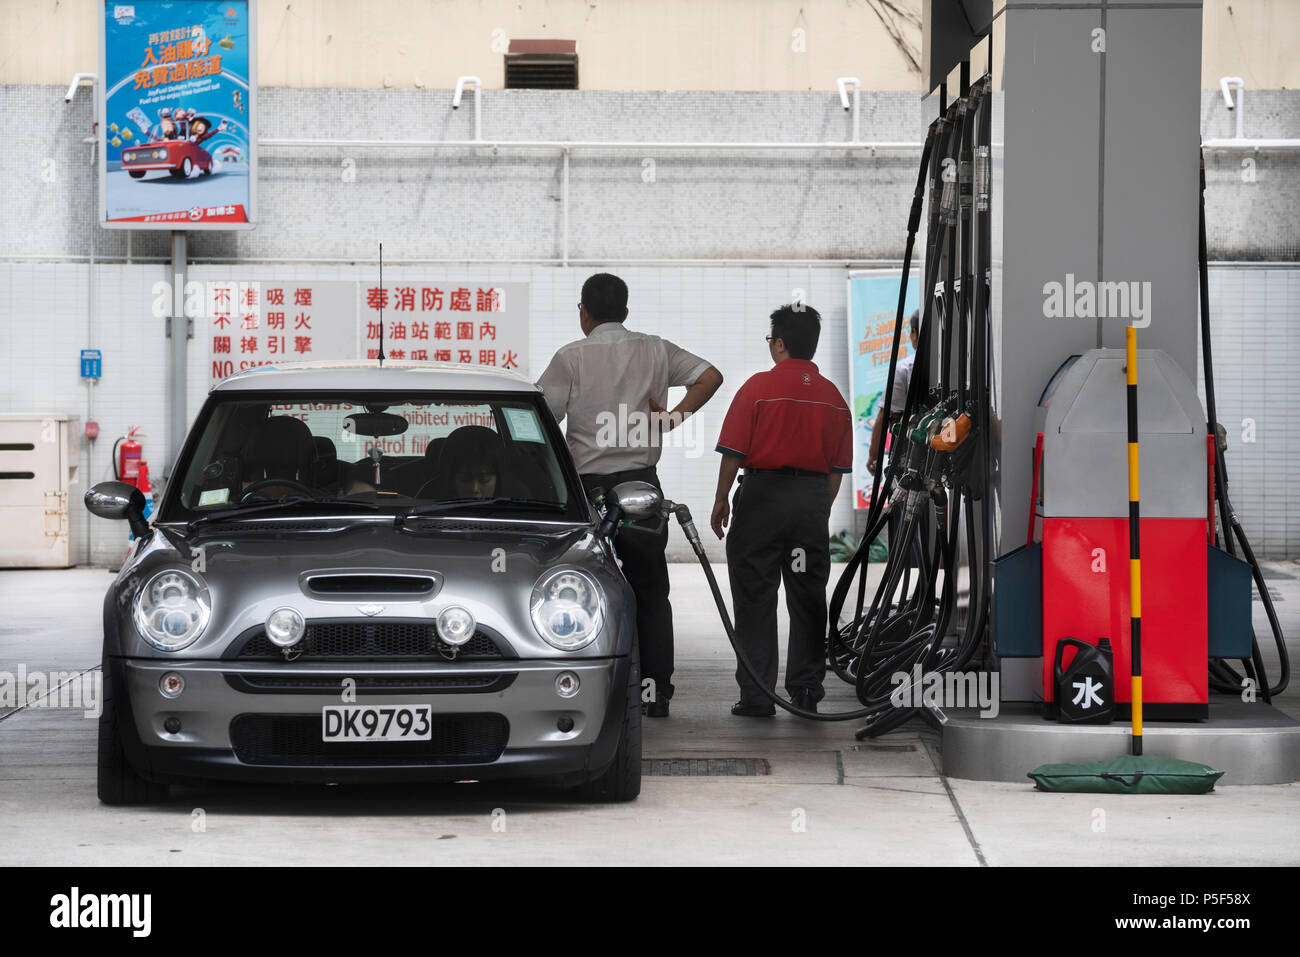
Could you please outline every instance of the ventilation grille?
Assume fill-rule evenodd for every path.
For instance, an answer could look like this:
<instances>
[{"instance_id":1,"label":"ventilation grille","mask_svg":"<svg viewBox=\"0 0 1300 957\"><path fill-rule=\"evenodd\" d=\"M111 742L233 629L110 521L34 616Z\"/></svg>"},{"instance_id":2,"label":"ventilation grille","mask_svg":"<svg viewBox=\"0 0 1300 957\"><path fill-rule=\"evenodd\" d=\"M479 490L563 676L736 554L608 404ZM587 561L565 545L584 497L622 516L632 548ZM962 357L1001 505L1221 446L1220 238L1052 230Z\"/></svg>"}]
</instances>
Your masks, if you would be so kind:
<instances>
[{"instance_id":1,"label":"ventilation grille","mask_svg":"<svg viewBox=\"0 0 1300 957\"><path fill-rule=\"evenodd\" d=\"M578 58L576 52L576 41L566 40L512 40L505 58L505 78L504 85L506 89L578 89Z\"/></svg>"},{"instance_id":2,"label":"ventilation grille","mask_svg":"<svg viewBox=\"0 0 1300 957\"><path fill-rule=\"evenodd\" d=\"M308 588L317 594L424 594L432 591L436 583L432 577L409 575L319 575L307 578Z\"/></svg>"}]
</instances>

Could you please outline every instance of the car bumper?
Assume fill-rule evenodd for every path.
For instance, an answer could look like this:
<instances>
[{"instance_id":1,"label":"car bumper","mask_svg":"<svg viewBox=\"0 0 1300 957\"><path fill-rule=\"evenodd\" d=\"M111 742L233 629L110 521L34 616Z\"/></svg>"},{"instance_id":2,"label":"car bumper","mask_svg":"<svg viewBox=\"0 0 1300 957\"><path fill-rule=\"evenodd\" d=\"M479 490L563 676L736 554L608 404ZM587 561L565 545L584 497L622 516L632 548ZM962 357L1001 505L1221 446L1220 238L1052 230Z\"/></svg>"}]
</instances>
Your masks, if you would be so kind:
<instances>
[{"instance_id":1,"label":"car bumper","mask_svg":"<svg viewBox=\"0 0 1300 957\"><path fill-rule=\"evenodd\" d=\"M126 692L120 704L124 748L133 766L145 777L160 782L213 778L258 781L451 781L473 779L561 777L578 781L604 769L615 756L627 704L629 657L578 660L518 660L457 666L383 662L278 664L111 658L114 686ZM341 704L374 705L430 705L434 719L433 744L360 742L325 747L319 740L322 707ZM569 670L582 682L576 696L564 700L555 691L556 676ZM159 689L160 679L169 672L182 675L186 688L176 699L164 698ZM342 692L345 678L356 681L355 696L345 701ZM175 734L165 728L170 718L181 722Z\"/></svg>"}]
</instances>

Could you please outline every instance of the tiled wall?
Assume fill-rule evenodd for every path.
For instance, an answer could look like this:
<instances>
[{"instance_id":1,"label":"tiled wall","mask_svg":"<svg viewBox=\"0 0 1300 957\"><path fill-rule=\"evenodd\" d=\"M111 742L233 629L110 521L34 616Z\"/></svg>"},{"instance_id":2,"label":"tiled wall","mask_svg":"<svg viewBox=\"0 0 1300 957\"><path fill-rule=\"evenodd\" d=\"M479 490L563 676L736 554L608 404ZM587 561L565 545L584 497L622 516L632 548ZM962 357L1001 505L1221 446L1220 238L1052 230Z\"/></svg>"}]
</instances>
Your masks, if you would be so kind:
<instances>
[{"instance_id":1,"label":"tiled wall","mask_svg":"<svg viewBox=\"0 0 1300 957\"><path fill-rule=\"evenodd\" d=\"M1229 472L1229 497L1258 556L1300 558L1300 489L1296 480L1300 470L1300 419L1295 414L1300 395L1300 322L1300 268L1222 267L1210 269L1210 307L1217 415L1227 432L1228 450L1224 458Z\"/></svg>"}]
</instances>

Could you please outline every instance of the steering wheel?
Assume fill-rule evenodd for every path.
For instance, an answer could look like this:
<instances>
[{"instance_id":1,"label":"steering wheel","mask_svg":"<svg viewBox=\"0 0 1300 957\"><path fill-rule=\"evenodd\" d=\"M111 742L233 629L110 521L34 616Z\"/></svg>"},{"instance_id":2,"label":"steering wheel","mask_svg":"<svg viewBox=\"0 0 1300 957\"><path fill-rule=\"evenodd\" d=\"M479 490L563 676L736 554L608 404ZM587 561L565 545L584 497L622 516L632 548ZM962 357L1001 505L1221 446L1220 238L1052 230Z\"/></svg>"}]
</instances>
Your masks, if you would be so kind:
<instances>
[{"instance_id":1,"label":"steering wheel","mask_svg":"<svg viewBox=\"0 0 1300 957\"><path fill-rule=\"evenodd\" d=\"M310 501L318 498L316 492L302 483L292 479L273 478L255 481L245 488L240 498L240 503L246 503L261 489L267 487L289 487L302 493Z\"/></svg>"}]
</instances>

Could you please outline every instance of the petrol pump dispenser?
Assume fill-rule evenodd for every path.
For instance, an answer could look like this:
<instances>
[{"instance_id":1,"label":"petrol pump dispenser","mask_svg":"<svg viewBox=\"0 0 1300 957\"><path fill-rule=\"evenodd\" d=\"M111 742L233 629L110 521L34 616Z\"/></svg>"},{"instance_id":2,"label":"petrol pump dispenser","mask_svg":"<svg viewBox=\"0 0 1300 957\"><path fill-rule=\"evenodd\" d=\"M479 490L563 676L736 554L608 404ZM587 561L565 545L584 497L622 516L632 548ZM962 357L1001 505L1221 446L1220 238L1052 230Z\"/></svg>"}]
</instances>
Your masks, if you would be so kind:
<instances>
[{"instance_id":1,"label":"petrol pump dispenser","mask_svg":"<svg viewBox=\"0 0 1300 957\"><path fill-rule=\"evenodd\" d=\"M1130 669L1130 586L1126 433L1127 418L1124 350L1091 350L1073 363L1044 402L1042 476L1043 690L1049 713L1056 712L1051 665L1058 643L1069 636L1096 645L1101 638L1111 639L1116 674L1127 675ZM1208 718L1207 621L1208 466L1205 421L1194 384L1168 355L1159 350L1138 350L1138 426L1142 479L1141 538L1144 706L1149 718ZM1116 702L1122 715L1130 694L1125 682L1117 682Z\"/></svg>"},{"instance_id":2,"label":"petrol pump dispenser","mask_svg":"<svg viewBox=\"0 0 1300 957\"><path fill-rule=\"evenodd\" d=\"M1131 669L1129 519L1125 351L1099 348L1066 360L1040 397L1041 466L1035 498L1042 538L998 560L993 632L1000 657L1040 657L1045 717L1058 718L1054 673L1058 645L1070 639L1097 647L1106 638L1112 646L1114 674L1127 675ZM1223 573L1224 554L1215 547L1206 420L1193 380L1161 349L1137 350L1138 429L1141 464L1141 586L1143 700L1147 718L1180 720L1208 718L1208 657L1245 658L1250 656L1249 577ZM1115 681L1115 716L1128 718L1131 692L1125 681Z\"/></svg>"}]
</instances>

